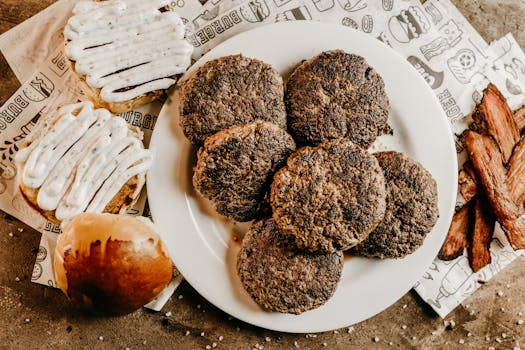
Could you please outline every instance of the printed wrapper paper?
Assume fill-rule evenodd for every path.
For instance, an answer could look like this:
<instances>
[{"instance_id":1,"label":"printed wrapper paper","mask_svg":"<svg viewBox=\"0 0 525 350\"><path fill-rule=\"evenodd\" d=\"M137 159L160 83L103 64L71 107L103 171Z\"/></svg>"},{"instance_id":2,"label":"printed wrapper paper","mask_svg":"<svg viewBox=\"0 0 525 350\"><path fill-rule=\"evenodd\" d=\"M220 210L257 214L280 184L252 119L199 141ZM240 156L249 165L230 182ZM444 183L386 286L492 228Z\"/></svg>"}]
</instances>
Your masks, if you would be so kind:
<instances>
[{"instance_id":1,"label":"printed wrapper paper","mask_svg":"<svg viewBox=\"0 0 525 350\"><path fill-rule=\"evenodd\" d=\"M436 95L450 123L456 144L460 168L466 158L462 134L470 121L469 115L482 95L482 91L489 81L494 82L508 99L513 109L525 102L525 56L512 36L508 35L490 45L485 42L449 0L428 0L423 4L415 0L210 0L203 6L196 0L177 0L170 4L188 23L188 39L195 47L194 60L233 35L262 25L281 21L306 20L334 22L365 32L389 46L405 57L424 78ZM436 259L414 289L443 317L479 287L479 280L486 281L522 253L512 250L498 226L491 247L492 263L474 275L470 269L466 256L462 256L451 262L444 262ZM41 23L46 23L59 33L75 1L61 0L65 7L53 6L1 36L0 47L18 78L32 76L0 111L2 114L32 82L39 77L40 70L52 76L53 60L60 51L61 39L59 34L49 37L58 51L42 64L44 68L35 69L45 47L37 35L23 36L25 53L12 47L21 37L21 33L30 33ZM37 218L22 214L23 202L17 197L12 178L15 170L7 168L8 179L4 175L5 193L0 198L1 208L43 232L42 249L48 252L53 250L57 230L51 225L38 222ZM0 139L16 143L15 137L23 138L31 122L47 102L31 102L14 121L1 130ZM39 253L35 270L43 276L35 280L41 283L54 285L50 265L43 264L42 258L46 253ZM67 79L51 76L57 92ZM156 114L143 109L138 119L149 113L153 119ZM71 94L75 91L74 85L67 85ZM458 196L458 206L463 200ZM3 161L8 167L11 161ZM127 121L135 119L128 115Z\"/></svg>"}]
</instances>

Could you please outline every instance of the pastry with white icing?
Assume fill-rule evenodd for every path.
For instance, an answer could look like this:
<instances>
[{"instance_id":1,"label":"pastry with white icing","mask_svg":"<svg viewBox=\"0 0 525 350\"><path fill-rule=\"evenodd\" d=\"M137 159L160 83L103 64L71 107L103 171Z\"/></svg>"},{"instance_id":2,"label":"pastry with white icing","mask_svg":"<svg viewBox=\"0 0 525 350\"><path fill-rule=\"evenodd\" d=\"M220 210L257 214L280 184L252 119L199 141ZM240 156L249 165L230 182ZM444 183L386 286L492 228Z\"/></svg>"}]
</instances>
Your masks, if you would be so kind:
<instances>
[{"instance_id":1,"label":"pastry with white icing","mask_svg":"<svg viewBox=\"0 0 525 350\"><path fill-rule=\"evenodd\" d=\"M73 15L68 21L64 31L66 41L65 52L81 82L81 88L98 107L104 107L115 113L121 113L152 101L162 96L166 89L175 83L180 75L184 73L190 64L193 47L185 38L185 26L182 20L175 12L167 10L170 0L109 0L107 1L80 1L73 10Z\"/></svg>"},{"instance_id":2,"label":"pastry with white icing","mask_svg":"<svg viewBox=\"0 0 525 350\"><path fill-rule=\"evenodd\" d=\"M66 221L83 212L100 213L104 212L115 213L125 212L135 203L145 182L145 174L152 164L152 152L144 148L140 129L128 126L124 119L113 115L107 109L97 108L90 101L67 105L42 117L30 134L26 137L24 146L16 153L15 160L18 170L19 189L28 203L47 219L57 224Z\"/></svg>"}]
</instances>

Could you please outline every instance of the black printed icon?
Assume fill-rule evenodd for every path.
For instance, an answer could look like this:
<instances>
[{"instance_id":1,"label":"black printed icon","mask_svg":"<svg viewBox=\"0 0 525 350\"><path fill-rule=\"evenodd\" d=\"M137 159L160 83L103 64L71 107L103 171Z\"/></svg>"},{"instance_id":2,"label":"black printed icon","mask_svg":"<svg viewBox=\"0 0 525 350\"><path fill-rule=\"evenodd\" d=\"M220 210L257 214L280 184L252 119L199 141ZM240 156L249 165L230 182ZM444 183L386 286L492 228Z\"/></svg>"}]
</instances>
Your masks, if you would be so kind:
<instances>
[{"instance_id":1,"label":"black printed icon","mask_svg":"<svg viewBox=\"0 0 525 350\"><path fill-rule=\"evenodd\" d=\"M47 251L45 247L43 246L39 246L36 258L36 262L41 262L45 260L47 256Z\"/></svg>"},{"instance_id":2,"label":"black printed icon","mask_svg":"<svg viewBox=\"0 0 525 350\"><path fill-rule=\"evenodd\" d=\"M450 70L456 79L462 84L467 84L471 82L472 78L476 73L476 58L475 54L472 50L464 48L460 50L452 57L447 60L447 64Z\"/></svg>"},{"instance_id":3,"label":"black printed icon","mask_svg":"<svg viewBox=\"0 0 525 350\"><path fill-rule=\"evenodd\" d=\"M216 18L218 15L220 8L218 5L211 10L206 10L198 16L193 20L193 24L194 30L196 30L207 24L210 21Z\"/></svg>"},{"instance_id":4,"label":"black printed icon","mask_svg":"<svg viewBox=\"0 0 525 350\"><path fill-rule=\"evenodd\" d=\"M444 72L437 72L433 70L426 64L422 60L415 56L409 56L407 59L409 63L411 63L414 68L422 75L425 80L430 86L433 89L437 89L442 85L444 78Z\"/></svg>"},{"instance_id":5,"label":"black printed icon","mask_svg":"<svg viewBox=\"0 0 525 350\"><path fill-rule=\"evenodd\" d=\"M394 0L382 0L382 4L383 10L387 11L391 11L393 8Z\"/></svg>"},{"instance_id":6,"label":"black printed icon","mask_svg":"<svg viewBox=\"0 0 525 350\"><path fill-rule=\"evenodd\" d=\"M342 20L342 25L355 29L359 29L359 25L352 19L348 17L344 17Z\"/></svg>"},{"instance_id":7,"label":"black printed icon","mask_svg":"<svg viewBox=\"0 0 525 350\"><path fill-rule=\"evenodd\" d=\"M360 0L338 0L339 4L345 11L350 12L356 12L364 9L368 6L367 5L366 1Z\"/></svg>"},{"instance_id":8,"label":"black printed icon","mask_svg":"<svg viewBox=\"0 0 525 350\"><path fill-rule=\"evenodd\" d=\"M405 10L402 10L399 15L394 16L390 18L388 25L391 34L399 43L407 43L418 38L429 31L431 25L421 8L415 6L411 6Z\"/></svg>"},{"instance_id":9,"label":"black printed icon","mask_svg":"<svg viewBox=\"0 0 525 350\"><path fill-rule=\"evenodd\" d=\"M443 16L440 10L433 4L429 1L427 1L423 6L428 15L430 16L433 23L433 24L437 25L438 24L443 20Z\"/></svg>"},{"instance_id":10,"label":"black printed icon","mask_svg":"<svg viewBox=\"0 0 525 350\"><path fill-rule=\"evenodd\" d=\"M389 46L392 47L390 40L386 34L385 32L381 32L376 38L380 41Z\"/></svg>"},{"instance_id":11,"label":"black printed icon","mask_svg":"<svg viewBox=\"0 0 525 350\"><path fill-rule=\"evenodd\" d=\"M24 95L31 101L35 102L39 102L49 97L54 90L54 86L53 82L42 73L41 72L36 74L36 76L30 81L29 86L23 89Z\"/></svg>"},{"instance_id":12,"label":"black printed icon","mask_svg":"<svg viewBox=\"0 0 525 350\"><path fill-rule=\"evenodd\" d=\"M48 220L45 224L44 230L48 232L59 234L61 231L60 226L49 221Z\"/></svg>"},{"instance_id":13,"label":"black printed icon","mask_svg":"<svg viewBox=\"0 0 525 350\"><path fill-rule=\"evenodd\" d=\"M39 279L42 275L43 273L43 269L40 263L36 262L38 263L35 263L33 269L31 279L32 280L34 281Z\"/></svg>"},{"instance_id":14,"label":"black printed icon","mask_svg":"<svg viewBox=\"0 0 525 350\"><path fill-rule=\"evenodd\" d=\"M64 75L68 68L69 67L67 63L66 58L62 50L60 50L52 59L51 61L53 65L50 68L56 75L60 77Z\"/></svg>"},{"instance_id":15,"label":"black printed icon","mask_svg":"<svg viewBox=\"0 0 525 350\"><path fill-rule=\"evenodd\" d=\"M273 0L276 6L279 7L280 7L290 2L292 0Z\"/></svg>"},{"instance_id":16,"label":"black printed icon","mask_svg":"<svg viewBox=\"0 0 525 350\"><path fill-rule=\"evenodd\" d=\"M270 10L269 10L268 6L264 0L252 0L246 4L240 7L240 11L243 18L247 21L251 23L255 23L264 21L270 14Z\"/></svg>"},{"instance_id":17,"label":"black printed icon","mask_svg":"<svg viewBox=\"0 0 525 350\"><path fill-rule=\"evenodd\" d=\"M335 1L333 0L312 0L316 8L319 12L323 12L328 10L334 7L335 5Z\"/></svg>"},{"instance_id":18,"label":"black printed icon","mask_svg":"<svg viewBox=\"0 0 525 350\"><path fill-rule=\"evenodd\" d=\"M366 33L371 33L373 29L374 25L373 21L373 17L370 15L364 15L362 19L362 30Z\"/></svg>"},{"instance_id":19,"label":"black printed icon","mask_svg":"<svg viewBox=\"0 0 525 350\"><path fill-rule=\"evenodd\" d=\"M439 55L445 51L453 47L459 43L461 39L463 32L456 23L455 21L450 20L438 29L441 35L428 44L421 46L420 50L427 60L429 60Z\"/></svg>"},{"instance_id":20,"label":"black printed icon","mask_svg":"<svg viewBox=\"0 0 525 350\"><path fill-rule=\"evenodd\" d=\"M301 6L296 8L295 8L276 15L276 22L290 21L297 20L311 20L312 18L310 13L307 7L305 6Z\"/></svg>"}]
</instances>

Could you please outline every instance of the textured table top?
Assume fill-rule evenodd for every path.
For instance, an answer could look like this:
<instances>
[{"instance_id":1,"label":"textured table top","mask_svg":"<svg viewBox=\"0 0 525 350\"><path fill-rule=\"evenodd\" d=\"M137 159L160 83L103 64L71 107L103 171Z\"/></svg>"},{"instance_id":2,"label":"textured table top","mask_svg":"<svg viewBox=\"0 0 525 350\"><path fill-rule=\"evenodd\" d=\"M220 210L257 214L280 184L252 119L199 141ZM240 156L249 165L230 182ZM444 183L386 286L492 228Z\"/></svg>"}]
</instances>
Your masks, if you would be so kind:
<instances>
[{"instance_id":1,"label":"textured table top","mask_svg":"<svg viewBox=\"0 0 525 350\"><path fill-rule=\"evenodd\" d=\"M453 311L446 320L455 326L448 326L412 291L403 296L399 301L380 314L350 328L310 335L277 333L251 326L230 317L207 302L184 281L160 314L142 309L124 317L106 318L88 316L75 310L60 291L32 283L30 278L41 235L18 221L0 212L0 338L0 349L35 348L148 349L152 348L199 349L214 348L221 349L286 349L290 348L315 349L325 348L332 349L431 349L441 348L452 349L504 349L525 348L525 314L525 257L518 259ZM487 41L495 40L510 31L525 49L525 32L522 27L525 14L525 0L451 0ZM0 34L35 14L53 2L52 0L1 0L0 5ZM19 83L4 59L0 54L0 106L19 88Z\"/></svg>"}]
</instances>

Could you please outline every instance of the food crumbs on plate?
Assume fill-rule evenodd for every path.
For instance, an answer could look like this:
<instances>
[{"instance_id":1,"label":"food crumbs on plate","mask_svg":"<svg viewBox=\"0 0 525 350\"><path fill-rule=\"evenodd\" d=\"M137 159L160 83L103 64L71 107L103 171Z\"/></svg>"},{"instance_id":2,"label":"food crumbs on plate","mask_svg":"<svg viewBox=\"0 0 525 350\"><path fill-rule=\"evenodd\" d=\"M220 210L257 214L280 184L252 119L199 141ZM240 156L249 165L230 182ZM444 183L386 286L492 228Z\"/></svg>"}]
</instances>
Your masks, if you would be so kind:
<instances>
[{"instance_id":1,"label":"food crumbs on plate","mask_svg":"<svg viewBox=\"0 0 525 350\"><path fill-rule=\"evenodd\" d=\"M200 335L202 337L206 336L205 335L205 332L201 332Z\"/></svg>"},{"instance_id":2,"label":"food crumbs on plate","mask_svg":"<svg viewBox=\"0 0 525 350\"><path fill-rule=\"evenodd\" d=\"M412 340L416 340L418 338L416 336L412 336L411 338Z\"/></svg>"},{"instance_id":3,"label":"food crumbs on plate","mask_svg":"<svg viewBox=\"0 0 525 350\"><path fill-rule=\"evenodd\" d=\"M460 344L464 344L465 343L464 339L459 339L458 343Z\"/></svg>"},{"instance_id":4,"label":"food crumbs on plate","mask_svg":"<svg viewBox=\"0 0 525 350\"><path fill-rule=\"evenodd\" d=\"M20 282L20 278L17 276L15 279L16 282Z\"/></svg>"},{"instance_id":5,"label":"food crumbs on plate","mask_svg":"<svg viewBox=\"0 0 525 350\"><path fill-rule=\"evenodd\" d=\"M525 322L521 319L520 319L516 322L518 326L519 325L523 325L524 323Z\"/></svg>"},{"instance_id":6,"label":"food crumbs on plate","mask_svg":"<svg viewBox=\"0 0 525 350\"><path fill-rule=\"evenodd\" d=\"M495 342L500 343L503 341L498 337L496 337L495 340Z\"/></svg>"},{"instance_id":7,"label":"food crumbs on plate","mask_svg":"<svg viewBox=\"0 0 525 350\"><path fill-rule=\"evenodd\" d=\"M490 347L489 345L488 350L495 350L495 348L491 346Z\"/></svg>"},{"instance_id":8,"label":"food crumbs on plate","mask_svg":"<svg viewBox=\"0 0 525 350\"><path fill-rule=\"evenodd\" d=\"M404 324L400 327L404 330L407 329L407 325L404 325Z\"/></svg>"},{"instance_id":9,"label":"food crumbs on plate","mask_svg":"<svg viewBox=\"0 0 525 350\"><path fill-rule=\"evenodd\" d=\"M225 338L221 335L221 336L218 337L218 340L221 341Z\"/></svg>"},{"instance_id":10,"label":"food crumbs on plate","mask_svg":"<svg viewBox=\"0 0 525 350\"><path fill-rule=\"evenodd\" d=\"M467 334L467 337L471 337L472 335L471 331L470 333L469 331Z\"/></svg>"},{"instance_id":11,"label":"food crumbs on plate","mask_svg":"<svg viewBox=\"0 0 525 350\"><path fill-rule=\"evenodd\" d=\"M189 336L190 335L190 331L188 330L186 330L185 335L185 336Z\"/></svg>"},{"instance_id":12,"label":"food crumbs on plate","mask_svg":"<svg viewBox=\"0 0 525 350\"><path fill-rule=\"evenodd\" d=\"M502 338L506 338L507 336L507 334L506 333L502 333L501 336Z\"/></svg>"},{"instance_id":13,"label":"food crumbs on plate","mask_svg":"<svg viewBox=\"0 0 525 350\"><path fill-rule=\"evenodd\" d=\"M98 339L99 341L103 341L104 339L104 337L103 336L99 336Z\"/></svg>"},{"instance_id":14,"label":"food crumbs on plate","mask_svg":"<svg viewBox=\"0 0 525 350\"><path fill-rule=\"evenodd\" d=\"M326 347L327 345L326 341L325 343L324 341L322 344L323 347Z\"/></svg>"},{"instance_id":15,"label":"food crumbs on plate","mask_svg":"<svg viewBox=\"0 0 525 350\"><path fill-rule=\"evenodd\" d=\"M207 345L204 347L208 350L212 349L211 348L211 346L209 345Z\"/></svg>"},{"instance_id":16,"label":"food crumbs on plate","mask_svg":"<svg viewBox=\"0 0 525 350\"><path fill-rule=\"evenodd\" d=\"M31 320L28 318L26 318L25 321L27 323L29 323Z\"/></svg>"},{"instance_id":17,"label":"food crumbs on plate","mask_svg":"<svg viewBox=\"0 0 525 350\"><path fill-rule=\"evenodd\" d=\"M215 342L213 342L211 346L213 347L211 348L216 348L217 347L217 343Z\"/></svg>"},{"instance_id":18,"label":"food crumbs on plate","mask_svg":"<svg viewBox=\"0 0 525 350\"><path fill-rule=\"evenodd\" d=\"M271 338L270 337L266 337L265 340L266 342L270 342L271 340Z\"/></svg>"},{"instance_id":19,"label":"food crumbs on plate","mask_svg":"<svg viewBox=\"0 0 525 350\"><path fill-rule=\"evenodd\" d=\"M490 337L487 335L485 338L486 341L490 341Z\"/></svg>"},{"instance_id":20,"label":"food crumbs on plate","mask_svg":"<svg viewBox=\"0 0 525 350\"><path fill-rule=\"evenodd\" d=\"M170 311L169 311L165 313L165 316L168 317L172 316L172 312Z\"/></svg>"},{"instance_id":21,"label":"food crumbs on plate","mask_svg":"<svg viewBox=\"0 0 525 350\"><path fill-rule=\"evenodd\" d=\"M24 230L23 228L18 228L18 232L22 233Z\"/></svg>"},{"instance_id":22,"label":"food crumbs on plate","mask_svg":"<svg viewBox=\"0 0 525 350\"><path fill-rule=\"evenodd\" d=\"M393 342L390 342L388 343L390 347L391 346L393 345Z\"/></svg>"},{"instance_id":23,"label":"food crumbs on plate","mask_svg":"<svg viewBox=\"0 0 525 350\"><path fill-rule=\"evenodd\" d=\"M14 234L11 232L9 232L8 236L9 234L9 237L14 237Z\"/></svg>"},{"instance_id":24,"label":"food crumbs on plate","mask_svg":"<svg viewBox=\"0 0 525 350\"><path fill-rule=\"evenodd\" d=\"M374 343L375 342L379 342L380 338L376 336L376 337L373 338Z\"/></svg>"},{"instance_id":25,"label":"food crumbs on plate","mask_svg":"<svg viewBox=\"0 0 525 350\"><path fill-rule=\"evenodd\" d=\"M354 327L350 326L352 327L348 327L347 333L351 334L354 330Z\"/></svg>"},{"instance_id":26,"label":"food crumbs on plate","mask_svg":"<svg viewBox=\"0 0 525 350\"><path fill-rule=\"evenodd\" d=\"M432 330L431 335L436 335L439 333L437 331L433 331Z\"/></svg>"},{"instance_id":27,"label":"food crumbs on plate","mask_svg":"<svg viewBox=\"0 0 525 350\"><path fill-rule=\"evenodd\" d=\"M338 330L334 330L333 332L334 334L338 334L340 332Z\"/></svg>"},{"instance_id":28,"label":"food crumbs on plate","mask_svg":"<svg viewBox=\"0 0 525 350\"><path fill-rule=\"evenodd\" d=\"M294 347L299 348L299 345L297 341L294 341Z\"/></svg>"},{"instance_id":29,"label":"food crumbs on plate","mask_svg":"<svg viewBox=\"0 0 525 350\"><path fill-rule=\"evenodd\" d=\"M401 307L404 309L408 308L407 307L407 304L405 304Z\"/></svg>"},{"instance_id":30,"label":"food crumbs on plate","mask_svg":"<svg viewBox=\"0 0 525 350\"><path fill-rule=\"evenodd\" d=\"M502 295L503 297L503 293L501 290L497 292L497 295L501 297Z\"/></svg>"},{"instance_id":31,"label":"food crumbs on plate","mask_svg":"<svg viewBox=\"0 0 525 350\"><path fill-rule=\"evenodd\" d=\"M180 300L183 299L183 295L182 294L178 296L179 301Z\"/></svg>"}]
</instances>

